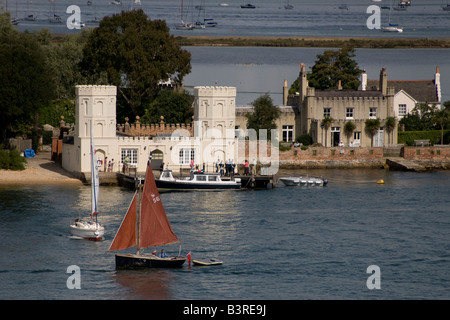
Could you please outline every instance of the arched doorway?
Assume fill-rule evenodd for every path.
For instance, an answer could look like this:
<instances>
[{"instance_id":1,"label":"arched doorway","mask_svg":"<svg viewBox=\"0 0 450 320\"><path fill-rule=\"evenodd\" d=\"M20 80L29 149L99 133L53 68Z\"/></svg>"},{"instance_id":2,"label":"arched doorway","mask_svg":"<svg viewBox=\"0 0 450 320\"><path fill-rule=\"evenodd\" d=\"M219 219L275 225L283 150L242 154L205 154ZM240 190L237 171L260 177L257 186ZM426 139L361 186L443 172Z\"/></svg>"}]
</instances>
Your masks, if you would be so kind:
<instances>
[{"instance_id":1,"label":"arched doorway","mask_svg":"<svg viewBox=\"0 0 450 320\"><path fill-rule=\"evenodd\" d=\"M164 157L162 150L156 149L151 152L152 157L151 158L151 166L153 170L159 170L162 163L163 163Z\"/></svg>"}]
</instances>

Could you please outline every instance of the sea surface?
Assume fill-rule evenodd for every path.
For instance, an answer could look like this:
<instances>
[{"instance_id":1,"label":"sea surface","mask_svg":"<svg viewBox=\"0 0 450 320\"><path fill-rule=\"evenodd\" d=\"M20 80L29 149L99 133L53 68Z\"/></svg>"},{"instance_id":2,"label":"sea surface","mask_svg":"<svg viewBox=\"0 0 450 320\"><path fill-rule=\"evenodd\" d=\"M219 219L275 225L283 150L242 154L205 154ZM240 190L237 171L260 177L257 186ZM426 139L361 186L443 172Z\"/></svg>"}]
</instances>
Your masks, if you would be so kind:
<instances>
[{"instance_id":1,"label":"sea surface","mask_svg":"<svg viewBox=\"0 0 450 320\"><path fill-rule=\"evenodd\" d=\"M263 47L185 47L191 54L192 71L183 80L186 89L192 92L193 86L233 86L237 88L236 106L240 106L249 104L265 93L269 93L274 103L278 105L282 105L282 87L286 78L289 87L299 75L300 69L300 63L304 63L309 72L317 59L317 55L322 53L328 48L285 48ZM450 101L450 49L356 49L354 59L358 64L359 68L366 71L369 80L378 80L381 69L386 68L388 80L434 80L436 67L439 67L441 87L441 102Z\"/></svg>"},{"instance_id":2,"label":"sea surface","mask_svg":"<svg viewBox=\"0 0 450 320\"><path fill-rule=\"evenodd\" d=\"M41 299L126 300L131 299L216 300L378 299L450 299L450 213L448 205L448 191L450 187L450 172L417 173L387 171L383 169L361 170L346 170L280 171L280 175L308 174L321 175L329 180L327 187L284 187L280 185L273 189L252 191L246 190L214 192L180 192L162 193L161 197L173 229L181 241L181 250L178 244L163 247L168 253L186 255L190 250L193 259L216 258L223 260L223 265L211 267L184 266L179 269L156 269L137 271L115 271L114 256L107 251L132 197L132 190L112 186L100 188L100 220L106 226L105 241L95 242L75 239L70 236L69 225L75 217L88 215L90 203L90 186L0 186L0 299ZM80 268L80 289L69 289L67 285L73 265ZM368 289L367 282L372 273L366 271L371 266L379 267L379 289ZM376 184L382 178L386 184Z\"/></svg>"},{"instance_id":3,"label":"sea surface","mask_svg":"<svg viewBox=\"0 0 450 320\"><path fill-rule=\"evenodd\" d=\"M86 27L97 26L91 21L128 10L139 8L143 9L151 20L165 20L173 35L212 35L259 36L334 37L338 36L349 37L431 37L435 38L448 37L450 28L450 11L442 11L442 6L447 4L447 0L414 0L412 5L405 11L380 9L380 27L386 26L390 23L399 24L405 31L400 34L385 33L377 29L370 30L366 25L373 12L366 13L370 5L390 6L390 1L375 2L368 0L325 0L321 1L303 0L293 0L287 1L295 7L291 10L284 9L287 0L259 0L249 1L257 7L253 9L241 9L241 5L247 4L249 0L183 0L183 21L190 23L209 18L217 22L217 27L185 31L175 29L175 25L181 21L181 0L141 0L141 5L136 5L134 0L123 0L120 5L111 4L112 0L92 0L92 5L88 6L88 0L55 0L51 2L44 0L9 0L7 6L12 16L21 19L32 13L38 21L22 21L16 26L20 30L36 30L46 26L56 33L80 32L75 29L71 30L66 26L66 22L73 12L65 13L70 5L77 5L80 9L81 20L86 23ZM47 19L55 14L60 15L62 24L51 24ZM348 10L338 9L343 3L347 4ZM225 8L218 5L223 3L229 4ZM200 6L205 10L197 10L195 6ZM391 3L396 5L399 1L395 0ZM4 0L2 7L6 7Z\"/></svg>"}]
</instances>

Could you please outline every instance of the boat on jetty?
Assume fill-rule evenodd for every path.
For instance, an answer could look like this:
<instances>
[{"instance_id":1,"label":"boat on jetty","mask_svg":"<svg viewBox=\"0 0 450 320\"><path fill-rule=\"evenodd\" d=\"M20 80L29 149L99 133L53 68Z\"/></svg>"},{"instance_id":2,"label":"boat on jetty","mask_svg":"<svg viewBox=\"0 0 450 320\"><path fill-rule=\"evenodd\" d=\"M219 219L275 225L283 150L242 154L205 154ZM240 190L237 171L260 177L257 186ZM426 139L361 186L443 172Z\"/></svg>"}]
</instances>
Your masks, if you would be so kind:
<instances>
[{"instance_id":1,"label":"boat on jetty","mask_svg":"<svg viewBox=\"0 0 450 320\"><path fill-rule=\"evenodd\" d=\"M199 190L233 190L241 188L241 180L238 178L228 181L222 180L219 173L205 173L201 171L191 171L190 176L183 179L177 179L173 177L172 170L167 169L162 171L160 178L156 180L156 185L160 191L167 191L176 190L180 191Z\"/></svg>"},{"instance_id":2,"label":"boat on jetty","mask_svg":"<svg viewBox=\"0 0 450 320\"><path fill-rule=\"evenodd\" d=\"M278 179L286 186L323 186L327 185L328 181L329 180L318 177L297 177L294 176L290 177L282 177Z\"/></svg>"}]
</instances>

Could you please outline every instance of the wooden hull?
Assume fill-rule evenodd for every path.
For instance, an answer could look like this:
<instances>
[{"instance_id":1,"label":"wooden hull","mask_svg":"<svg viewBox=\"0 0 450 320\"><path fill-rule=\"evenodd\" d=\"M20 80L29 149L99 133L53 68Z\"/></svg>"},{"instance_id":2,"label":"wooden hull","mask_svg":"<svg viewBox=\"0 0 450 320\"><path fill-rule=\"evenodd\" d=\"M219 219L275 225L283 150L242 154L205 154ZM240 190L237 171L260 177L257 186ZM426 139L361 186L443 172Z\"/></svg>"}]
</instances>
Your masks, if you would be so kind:
<instances>
[{"instance_id":1,"label":"wooden hull","mask_svg":"<svg viewBox=\"0 0 450 320\"><path fill-rule=\"evenodd\" d=\"M187 258L181 257L176 257L160 258L156 256L152 255L121 254L115 254L116 265L116 269L132 269L155 268L177 268L182 266Z\"/></svg>"}]
</instances>

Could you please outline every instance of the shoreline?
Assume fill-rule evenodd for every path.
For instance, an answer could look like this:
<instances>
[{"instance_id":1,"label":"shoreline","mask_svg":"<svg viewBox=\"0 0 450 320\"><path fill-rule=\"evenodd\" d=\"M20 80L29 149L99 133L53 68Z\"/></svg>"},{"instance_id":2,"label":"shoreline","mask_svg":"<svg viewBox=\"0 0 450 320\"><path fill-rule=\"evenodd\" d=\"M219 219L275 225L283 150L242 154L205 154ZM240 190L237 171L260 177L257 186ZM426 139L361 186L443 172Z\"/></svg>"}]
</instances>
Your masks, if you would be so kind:
<instances>
[{"instance_id":1,"label":"shoreline","mask_svg":"<svg viewBox=\"0 0 450 320\"><path fill-rule=\"evenodd\" d=\"M377 37L285 37L263 36L213 36L198 35L194 36L174 36L176 43L181 46L238 46L246 47L253 46L276 47L337 47L350 46L356 48L389 49L396 48L450 48L450 38L399 38Z\"/></svg>"},{"instance_id":2,"label":"shoreline","mask_svg":"<svg viewBox=\"0 0 450 320\"><path fill-rule=\"evenodd\" d=\"M190 35L186 36L172 35L176 43L180 46L208 46L231 47L310 47L333 48L339 48L345 46L350 46L354 48L388 49L415 48L441 48L443 49L450 48L450 37L434 38L380 37L303 37L299 36L295 37L259 36L249 36L227 35L223 36L217 35ZM62 42L68 34L53 34L53 42L56 43Z\"/></svg>"},{"instance_id":3,"label":"shoreline","mask_svg":"<svg viewBox=\"0 0 450 320\"><path fill-rule=\"evenodd\" d=\"M373 160L361 160L355 161L325 160L281 161L279 168L281 170L291 170L306 169L310 170L323 169L340 169L344 170L355 169L380 170L405 171L424 172L443 171L450 170L450 161L446 160L413 160L406 166L400 163L394 163L388 158ZM57 163L50 159L50 153L40 152L33 158L27 158L27 162L26 169L21 171L5 170L0 170L0 188L11 186L40 185L85 185L82 180L78 178L66 171Z\"/></svg>"},{"instance_id":4,"label":"shoreline","mask_svg":"<svg viewBox=\"0 0 450 320\"><path fill-rule=\"evenodd\" d=\"M82 181L63 169L59 164L51 160L51 154L48 152L39 152L32 158L27 158L27 163L24 170L0 170L0 187L4 186L43 185L83 185Z\"/></svg>"}]
</instances>

